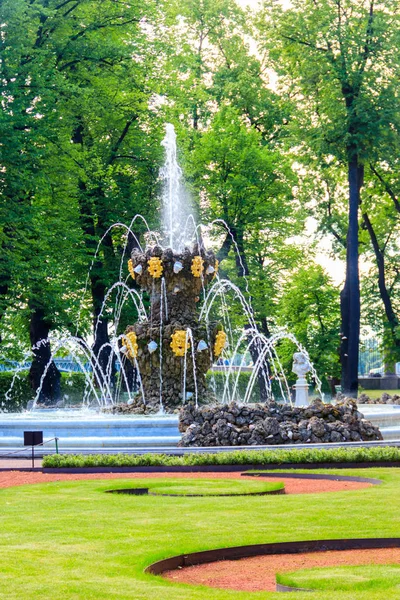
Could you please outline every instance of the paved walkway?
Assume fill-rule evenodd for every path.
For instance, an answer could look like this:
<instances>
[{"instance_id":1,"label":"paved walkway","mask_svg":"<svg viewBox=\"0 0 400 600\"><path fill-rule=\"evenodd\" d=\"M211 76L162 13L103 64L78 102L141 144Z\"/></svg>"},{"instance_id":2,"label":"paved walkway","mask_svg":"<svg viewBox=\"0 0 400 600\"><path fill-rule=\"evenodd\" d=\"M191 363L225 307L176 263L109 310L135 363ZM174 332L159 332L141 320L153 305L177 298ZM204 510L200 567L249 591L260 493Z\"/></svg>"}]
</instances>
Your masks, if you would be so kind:
<instances>
[{"instance_id":1,"label":"paved walkway","mask_svg":"<svg viewBox=\"0 0 400 600\"><path fill-rule=\"evenodd\" d=\"M4 458L0 457L0 471L5 469L10 470L31 468L32 464L31 459L23 458ZM42 460L39 458L35 459L35 468L41 468L42 464Z\"/></svg>"}]
</instances>

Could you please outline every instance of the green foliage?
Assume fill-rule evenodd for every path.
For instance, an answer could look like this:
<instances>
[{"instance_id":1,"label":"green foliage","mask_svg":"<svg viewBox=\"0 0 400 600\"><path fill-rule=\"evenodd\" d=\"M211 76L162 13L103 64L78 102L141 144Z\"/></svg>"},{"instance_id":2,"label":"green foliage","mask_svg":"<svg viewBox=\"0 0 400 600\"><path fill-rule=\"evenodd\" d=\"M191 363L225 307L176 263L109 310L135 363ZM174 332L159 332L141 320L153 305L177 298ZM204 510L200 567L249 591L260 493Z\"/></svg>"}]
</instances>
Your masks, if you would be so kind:
<instances>
[{"instance_id":1,"label":"green foliage","mask_svg":"<svg viewBox=\"0 0 400 600\"><path fill-rule=\"evenodd\" d=\"M16 378L9 399L6 395L13 382L14 373L4 372L0 372L0 412L20 412L26 407L27 403L32 397L32 391L28 379L28 372L21 371L18 377Z\"/></svg>"},{"instance_id":2,"label":"green foliage","mask_svg":"<svg viewBox=\"0 0 400 600\"><path fill-rule=\"evenodd\" d=\"M21 371L14 380L14 373L10 372L0 372L0 412L20 412L26 408L29 401L34 399L35 394L30 385L27 371ZM83 373L63 373L61 375L61 398L68 404L81 403L84 395L85 387L85 377ZM12 385L12 390L8 398L7 394Z\"/></svg>"},{"instance_id":3,"label":"green foliage","mask_svg":"<svg viewBox=\"0 0 400 600\"><path fill-rule=\"evenodd\" d=\"M333 154L346 163L349 157L349 151L358 154L362 162L366 162L378 154L383 139L394 139L398 136L394 128L398 118L396 103L395 79L399 69L397 1L390 0L383 5L361 0L344 0L339 3L334 0L326 0L316 3L311 0L293 0L288 10L282 11L278 3L266 0L259 22L260 43L268 48L269 54L280 75L284 76L292 92L303 94L298 104L301 109L293 125L302 129L303 138L320 155Z\"/></svg>"},{"instance_id":4,"label":"green foliage","mask_svg":"<svg viewBox=\"0 0 400 600\"><path fill-rule=\"evenodd\" d=\"M142 25L146 21L150 25L158 10L152 2L133 3L122 6L112 0L106 0L97 6L88 0L72 3L40 0L32 4L26 0L4 1L0 7L2 60L0 65L4 102L0 122L1 139L8 142L1 147L0 242L1 246L0 319L8 308L5 326L5 350L10 353L17 337L20 347L29 348L28 325L32 313L40 311L50 330L75 332L77 324L81 335L89 332L92 303L100 303L107 287L118 278L118 264L126 238L126 229L114 229L105 238L92 269L91 289L93 297L80 306L86 278L98 241L114 221L129 224L135 212L142 212L152 222L154 211L145 208L153 201L157 184L155 175L161 154L159 146L160 124L150 102L154 89L153 69L156 58L154 43ZM138 236L144 229L143 223L136 222L134 229ZM151 140L147 134L151 120L152 126Z\"/></svg>"},{"instance_id":5,"label":"green foliage","mask_svg":"<svg viewBox=\"0 0 400 600\"><path fill-rule=\"evenodd\" d=\"M279 322L295 335L297 339L307 350L320 378L335 377L340 376L340 369L338 352L340 340L339 336L340 326L339 292L319 265L303 266L290 278L286 285L278 308ZM293 343L283 341L279 348L279 354L289 369L295 347Z\"/></svg>"},{"instance_id":6,"label":"green foliage","mask_svg":"<svg viewBox=\"0 0 400 600\"><path fill-rule=\"evenodd\" d=\"M293 154L301 164L301 195L312 216L317 216L320 233L332 235L335 252L343 258L347 248L357 245L356 224L357 206L353 204L353 240L349 238L349 191L351 187L353 197L359 193L358 185L350 187L348 167L357 164L361 187L360 212L362 217L359 233L360 249L374 265L365 276L363 289L364 319L384 336L385 352L390 363L399 355L399 315L397 301L398 275L396 265L399 216L397 162L399 143L399 106L396 84L399 74L399 18L396 0L383 3L359 0L324 0L317 2L310 0L294 0L285 11L275 0L265 0L256 24L260 48L266 49L278 75L280 92L295 100L295 117L288 122ZM356 252L352 257L354 264L347 267L347 284L358 289ZM342 331L348 331L348 324L342 323ZM347 356L344 344L342 359Z\"/></svg>"},{"instance_id":7,"label":"green foliage","mask_svg":"<svg viewBox=\"0 0 400 600\"><path fill-rule=\"evenodd\" d=\"M221 400L223 396L224 392L227 375L226 372L220 371L209 371L207 374L208 387L211 392L215 394L217 400ZM237 387L237 394L239 401L244 399L247 387L249 383L251 374L250 372L240 372ZM255 385L252 393L250 402L259 402L259 391L257 385ZM232 394L233 388L235 384L237 376L237 373L233 373L229 380L229 389Z\"/></svg>"},{"instance_id":8,"label":"green foliage","mask_svg":"<svg viewBox=\"0 0 400 600\"><path fill-rule=\"evenodd\" d=\"M43 467L50 468L120 467L183 466L222 465L251 465L339 463L352 463L396 461L400 461L400 448L387 446L389 447L317 449L312 448L302 449L256 450L244 450L229 452L207 453L188 453L181 456L172 456L160 454L149 454L137 455L125 454L111 455L107 454L93 455L65 455L57 454L43 457Z\"/></svg>"}]
</instances>

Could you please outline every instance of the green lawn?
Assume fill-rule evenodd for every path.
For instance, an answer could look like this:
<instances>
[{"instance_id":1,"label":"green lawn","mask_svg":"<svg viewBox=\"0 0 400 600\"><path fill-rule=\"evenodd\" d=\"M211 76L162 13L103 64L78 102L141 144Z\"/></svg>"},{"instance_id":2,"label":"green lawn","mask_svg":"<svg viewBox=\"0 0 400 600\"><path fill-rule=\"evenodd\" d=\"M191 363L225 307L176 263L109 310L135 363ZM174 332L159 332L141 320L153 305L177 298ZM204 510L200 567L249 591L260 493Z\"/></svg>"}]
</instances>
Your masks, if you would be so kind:
<instances>
[{"instance_id":1,"label":"green lawn","mask_svg":"<svg viewBox=\"0 0 400 600\"><path fill-rule=\"evenodd\" d=\"M280 574L277 578L280 583L288 586L314 590L323 590L331 592L341 590L353 591L358 590L378 591L397 590L398 595L400 588L400 565L395 564L393 565L379 565L345 566L324 568L304 569L289 573Z\"/></svg>"},{"instance_id":2,"label":"green lawn","mask_svg":"<svg viewBox=\"0 0 400 600\"><path fill-rule=\"evenodd\" d=\"M146 486L152 494L195 495L213 496L218 495L238 495L259 493L272 492L284 488L284 484L279 482L265 482L244 480L216 479L196 479L190 480L184 479L178 480L163 479L159 480L150 480ZM117 489L121 486L111 486L110 489ZM138 487L134 484L130 484L131 487ZM129 486L125 485L125 489Z\"/></svg>"},{"instance_id":3,"label":"green lawn","mask_svg":"<svg viewBox=\"0 0 400 600\"><path fill-rule=\"evenodd\" d=\"M389 394L391 396L396 395L394 394L400 395L400 390L363 390L358 394L364 393L372 399L376 399L379 398L385 393ZM364 405L359 405L359 407L363 406Z\"/></svg>"},{"instance_id":4,"label":"green lawn","mask_svg":"<svg viewBox=\"0 0 400 600\"><path fill-rule=\"evenodd\" d=\"M281 593L246 593L177 584L143 573L144 568L154 561L177 554L227 546L267 542L346 537L400 537L400 469L360 469L356 470L340 470L340 474L356 474L384 479L385 484L356 491L314 495L184 498L106 494L107 489L129 487L149 487L150 480L128 480L64 482L12 488L0 490L0 598L10 600L115 600L209 600L282 598ZM329 592L329 598L365 600L377 598L399 600L399 589ZM313 593L314 600L326 600L326 591ZM311 598L300 593L295 598Z\"/></svg>"}]
</instances>

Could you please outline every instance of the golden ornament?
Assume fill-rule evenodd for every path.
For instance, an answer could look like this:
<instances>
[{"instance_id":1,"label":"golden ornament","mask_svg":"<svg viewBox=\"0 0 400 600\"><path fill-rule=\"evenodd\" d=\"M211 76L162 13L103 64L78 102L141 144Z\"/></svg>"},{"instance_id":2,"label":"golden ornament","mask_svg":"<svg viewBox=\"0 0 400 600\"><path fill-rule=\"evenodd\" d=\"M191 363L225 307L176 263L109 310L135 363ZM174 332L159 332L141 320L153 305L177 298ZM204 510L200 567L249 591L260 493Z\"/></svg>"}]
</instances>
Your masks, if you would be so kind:
<instances>
[{"instance_id":1,"label":"golden ornament","mask_svg":"<svg viewBox=\"0 0 400 600\"><path fill-rule=\"evenodd\" d=\"M135 275L133 263L131 258L130 260L129 258L128 263L128 269L130 276L131 274L132 279L135 279Z\"/></svg>"},{"instance_id":2,"label":"golden ornament","mask_svg":"<svg viewBox=\"0 0 400 600\"><path fill-rule=\"evenodd\" d=\"M191 270L192 273L194 277L201 277L203 270L203 266L204 262L201 256L195 256L192 261Z\"/></svg>"},{"instance_id":3,"label":"golden ornament","mask_svg":"<svg viewBox=\"0 0 400 600\"><path fill-rule=\"evenodd\" d=\"M190 349L190 344L187 339L186 330L176 330L175 333L171 335L171 341L170 345L175 355L183 357L186 351Z\"/></svg>"},{"instance_id":4,"label":"golden ornament","mask_svg":"<svg viewBox=\"0 0 400 600\"><path fill-rule=\"evenodd\" d=\"M218 357L219 356L220 356L226 344L227 336L225 332L221 330L217 334L215 339L214 348L214 356Z\"/></svg>"},{"instance_id":5,"label":"golden ornament","mask_svg":"<svg viewBox=\"0 0 400 600\"><path fill-rule=\"evenodd\" d=\"M136 333L132 331L130 331L122 338L122 342L124 346L125 346L127 350L126 354L128 358L132 359L137 357L138 350L137 337Z\"/></svg>"},{"instance_id":6,"label":"golden ornament","mask_svg":"<svg viewBox=\"0 0 400 600\"><path fill-rule=\"evenodd\" d=\"M160 278L163 272L163 267L161 259L158 257L153 257L148 260L148 271L150 275L154 278Z\"/></svg>"}]
</instances>

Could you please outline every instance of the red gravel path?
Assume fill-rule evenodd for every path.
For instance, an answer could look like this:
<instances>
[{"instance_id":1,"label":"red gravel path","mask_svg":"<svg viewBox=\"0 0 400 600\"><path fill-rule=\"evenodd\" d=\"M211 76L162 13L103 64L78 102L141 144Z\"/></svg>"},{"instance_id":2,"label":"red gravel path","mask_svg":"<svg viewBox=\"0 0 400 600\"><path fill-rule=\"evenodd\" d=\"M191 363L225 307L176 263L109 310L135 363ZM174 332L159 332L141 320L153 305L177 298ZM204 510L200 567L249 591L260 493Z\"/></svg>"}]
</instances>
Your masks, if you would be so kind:
<instances>
[{"instance_id":1,"label":"red gravel path","mask_svg":"<svg viewBox=\"0 0 400 600\"><path fill-rule=\"evenodd\" d=\"M220 473L114 473L72 474L57 474L37 472L9 471L0 472L0 488L3 488L28 484L42 483L58 481L98 480L113 479L136 479L159 478L193 478L216 479L244 479L238 472ZM355 482L320 480L285 479L284 477L270 478L264 481L280 481L285 483L285 489L287 494L299 494L333 492L345 490L352 490L369 487L373 484L362 482ZM249 477L245 478L254 481L254 477Z\"/></svg>"},{"instance_id":2,"label":"red gravel path","mask_svg":"<svg viewBox=\"0 0 400 600\"><path fill-rule=\"evenodd\" d=\"M164 572L164 576L175 582L209 586L221 588L253 592L254 591L276 591L276 572L293 571L308 568L350 565L387 564L400 563L400 548L388 548L386 549L375 549L332 551L277 555L272 555L246 558L234 561L222 561Z\"/></svg>"}]
</instances>

